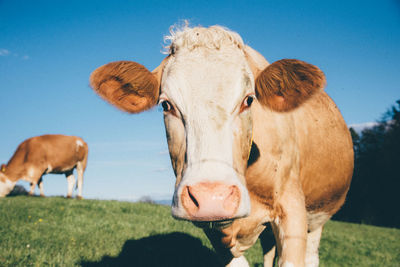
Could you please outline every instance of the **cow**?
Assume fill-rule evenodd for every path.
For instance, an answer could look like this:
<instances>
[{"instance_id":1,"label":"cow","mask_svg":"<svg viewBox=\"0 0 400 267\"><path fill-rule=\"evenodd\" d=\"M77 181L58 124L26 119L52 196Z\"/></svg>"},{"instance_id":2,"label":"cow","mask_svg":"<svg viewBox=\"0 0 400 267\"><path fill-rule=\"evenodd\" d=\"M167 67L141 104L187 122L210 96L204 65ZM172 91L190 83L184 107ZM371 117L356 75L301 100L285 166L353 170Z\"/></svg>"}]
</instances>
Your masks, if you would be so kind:
<instances>
[{"instance_id":1,"label":"cow","mask_svg":"<svg viewBox=\"0 0 400 267\"><path fill-rule=\"evenodd\" d=\"M277 250L278 266L319 266L318 249L323 226L343 204L350 185L353 169L353 148L350 134L338 108L323 89L326 82L324 74L317 66L295 59L283 59L269 64L261 54L243 42L239 34L217 25L209 27L192 27L186 26L171 30L171 35L165 38L171 42L167 47L168 55L152 73L141 64L130 61L111 62L94 70L90 77L90 85L98 95L121 110L130 113L139 113L159 104L162 108L170 157L176 180L172 204L172 217L190 221L202 228L225 266L249 266L243 253L260 238L264 253L264 266L272 266Z\"/></svg>"},{"instance_id":2,"label":"cow","mask_svg":"<svg viewBox=\"0 0 400 267\"><path fill-rule=\"evenodd\" d=\"M82 138L74 136L58 135L43 135L30 138L24 141L20 144L11 158L6 165L2 165L0 173L0 197L6 196L14 187L18 180L24 180L30 182L31 187L29 194L33 195L36 184L40 188L40 196L44 197L43 182L43 175L48 173L59 174L65 174L68 184L68 190L67 197L71 199L75 182L75 178L73 172L75 168L77 171L77 187L78 191L77 198L82 199L83 174L86 168L88 156L88 146Z\"/></svg>"}]
</instances>

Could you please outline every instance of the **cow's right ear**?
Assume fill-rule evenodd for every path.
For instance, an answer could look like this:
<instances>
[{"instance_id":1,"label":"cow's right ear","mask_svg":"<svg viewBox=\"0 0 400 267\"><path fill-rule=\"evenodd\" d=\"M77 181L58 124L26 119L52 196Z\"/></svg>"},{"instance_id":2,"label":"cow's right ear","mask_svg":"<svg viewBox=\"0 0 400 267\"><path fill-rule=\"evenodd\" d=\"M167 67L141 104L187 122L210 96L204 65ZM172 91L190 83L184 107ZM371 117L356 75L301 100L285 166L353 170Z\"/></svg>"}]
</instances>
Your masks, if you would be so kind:
<instances>
[{"instance_id":1,"label":"cow's right ear","mask_svg":"<svg viewBox=\"0 0 400 267\"><path fill-rule=\"evenodd\" d=\"M282 59L271 64L258 74L255 83L257 99L263 104L278 112L284 112L289 111L299 106L307 100L313 95L322 90L326 82L324 74L318 67L300 60L292 59Z\"/></svg>"},{"instance_id":2,"label":"cow's right ear","mask_svg":"<svg viewBox=\"0 0 400 267\"><path fill-rule=\"evenodd\" d=\"M153 73L142 65L138 63L130 61L117 61L102 66L96 69L90 76L90 85L102 98L118 108L129 113L138 113L148 109L156 105L158 100L160 83L162 68L158 67Z\"/></svg>"}]
</instances>

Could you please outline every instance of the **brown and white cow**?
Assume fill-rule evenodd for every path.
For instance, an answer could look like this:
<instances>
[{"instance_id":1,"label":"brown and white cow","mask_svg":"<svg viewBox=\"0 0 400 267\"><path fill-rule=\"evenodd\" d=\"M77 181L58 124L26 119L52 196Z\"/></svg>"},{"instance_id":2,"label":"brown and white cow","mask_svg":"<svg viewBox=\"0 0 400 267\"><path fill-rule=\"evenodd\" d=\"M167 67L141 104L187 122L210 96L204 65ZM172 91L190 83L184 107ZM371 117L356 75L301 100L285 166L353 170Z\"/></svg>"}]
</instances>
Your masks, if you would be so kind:
<instances>
[{"instance_id":1,"label":"brown and white cow","mask_svg":"<svg viewBox=\"0 0 400 267\"><path fill-rule=\"evenodd\" d=\"M78 179L77 180L78 198L82 198L83 174L86 168L88 153L88 145L84 142L82 138L74 136L56 135L43 135L30 138L21 143L12 157L7 164L2 166L0 173L0 197L7 195L14 187L17 181L21 179L30 182L31 186L29 194L33 195L36 184L40 188L40 196L44 196L42 176L49 173L58 174L65 174L68 182L68 190L67 197L71 197L75 181L73 171L76 167Z\"/></svg>"},{"instance_id":2,"label":"brown and white cow","mask_svg":"<svg viewBox=\"0 0 400 267\"><path fill-rule=\"evenodd\" d=\"M120 61L107 64L94 71L90 78L91 85L100 96L123 111L137 113L150 108L159 103L163 108L167 139L172 164L176 177L176 183L172 206L172 214L175 218L189 220L203 228L223 262L229 266L249 266L242 254L260 238L263 245L265 266L271 266L275 253L275 244L269 238L268 231L272 230L275 237L280 266L315 266L319 265L318 250L323 225L343 204L350 184L353 168L353 154L351 137L337 106L323 90L325 79L323 72L315 66L299 60L285 59L270 64L256 51L244 44L240 35L218 26L208 28L198 27L193 28L185 27L172 33L167 39L171 40L169 54L152 73L143 66L132 61Z\"/></svg>"}]
</instances>

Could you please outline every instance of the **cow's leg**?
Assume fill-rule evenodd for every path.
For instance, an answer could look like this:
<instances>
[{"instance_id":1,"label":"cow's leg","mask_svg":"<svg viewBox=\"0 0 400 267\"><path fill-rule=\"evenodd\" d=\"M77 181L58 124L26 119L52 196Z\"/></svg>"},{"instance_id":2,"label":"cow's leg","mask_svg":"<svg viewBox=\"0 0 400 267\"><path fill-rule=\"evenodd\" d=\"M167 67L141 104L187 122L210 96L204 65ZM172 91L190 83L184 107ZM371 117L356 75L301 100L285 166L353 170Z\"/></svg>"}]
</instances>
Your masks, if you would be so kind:
<instances>
[{"instance_id":1,"label":"cow's leg","mask_svg":"<svg viewBox=\"0 0 400 267\"><path fill-rule=\"evenodd\" d=\"M44 192L43 185L43 181L42 177L41 177L38 182L38 186L40 190L40 195L41 197L45 197Z\"/></svg>"},{"instance_id":2,"label":"cow's leg","mask_svg":"<svg viewBox=\"0 0 400 267\"><path fill-rule=\"evenodd\" d=\"M82 162L78 162L77 165L76 169L77 171L77 177L78 175L77 182L78 195L77 197L78 199L82 199L82 195L83 179L84 167Z\"/></svg>"},{"instance_id":3,"label":"cow's leg","mask_svg":"<svg viewBox=\"0 0 400 267\"><path fill-rule=\"evenodd\" d=\"M232 259L231 262L226 265L226 267L249 267L249 265L245 257L242 254L242 256L235 258Z\"/></svg>"},{"instance_id":4,"label":"cow's leg","mask_svg":"<svg viewBox=\"0 0 400 267\"><path fill-rule=\"evenodd\" d=\"M275 252L276 248L275 243L275 238L273 234L272 228L271 226L267 226L267 228L263 231L259 237L260 241L263 251L263 255L264 267L270 267L274 266L275 258L276 254Z\"/></svg>"},{"instance_id":5,"label":"cow's leg","mask_svg":"<svg viewBox=\"0 0 400 267\"><path fill-rule=\"evenodd\" d=\"M315 267L319 266L319 248L320 240L323 228L323 226L320 226L320 227L314 230L314 231L307 234L307 239L306 260L306 266L309 267Z\"/></svg>"},{"instance_id":6,"label":"cow's leg","mask_svg":"<svg viewBox=\"0 0 400 267\"><path fill-rule=\"evenodd\" d=\"M272 226L277 244L279 260L278 262L279 266L284 266L303 267L305 264L306 246L307 238L307 230L306 213L304 197L301 193L300 186L289 188L287 192L283 193L278 205L276 209L277 215L272 224Z\"/></svg>"},{"instance_id":7,"label":"cow's leg","mask_svg":"<svg viewBox=\"0 0 400 267\"><path fill-rule=\"evenodd\" d=\"M41 183L41 179L44 173L44 170L41 169L36 167L29 166L27 169L27 171L26 176L24 180L30 181L30 189L29 194L30 196L34 195L35 188L38 183ZM42 190L41 188L41 194L42 192L43 188Z\"/></svg>"},{"instance_id":8,"label":"cow's leg","mask_svg":"<svg viewBox=\"0 0 400 267\"><path fill-rule=\"evenodd\" d=\"M68 185L68 189L67 198L71 198L72 196L73 186L74 188L75 182L75 178L73 174L73 170L71 170L65 173L67 179Z\"/></svg>"},{"instance_id":9,"label":"cow's leg","mask_svg":"<svg viewBox=\"0 0 400 267\"><path fill-rule=\"evenodd\" d=\"M29 195L32 196L34 195L34 191L36 186L36 183L32 182L30 184L30 188Z\"/></svg>"}]
</instances>

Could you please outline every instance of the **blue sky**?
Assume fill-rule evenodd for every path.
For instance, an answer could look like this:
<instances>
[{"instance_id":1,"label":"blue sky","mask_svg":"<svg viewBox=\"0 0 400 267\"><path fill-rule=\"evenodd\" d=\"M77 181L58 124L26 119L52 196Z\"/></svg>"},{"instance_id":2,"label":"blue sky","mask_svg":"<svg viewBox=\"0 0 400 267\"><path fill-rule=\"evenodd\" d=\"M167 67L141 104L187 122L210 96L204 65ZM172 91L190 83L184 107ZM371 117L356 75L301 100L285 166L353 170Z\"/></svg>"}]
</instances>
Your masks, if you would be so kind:
<instances>
[{"instance_id":1,"label":"blue sky","mask_svg":"<svg viewBox=\"0 0 400 267\"><path fill-rule=\"evenodd\" d=\"M392 0L372 1L144 1L39 1L0 0L0 111L1 119L0 142L0 162L7 162L19 144L26 138L47 133L57 133L82 136L90 146L89 160L84 183L84 197L92 198L133 200L145 195L158 199L169 198L173 193L174 178L167 151L162 114L158 107L138 115L124 114L100 99L88 86L88 79L91 72L99 66L115 60L131 60L139 62L152 70L163 60L163 36L168 34L169 26L188 18L192 25L208 26L218 24L238 32L246 43L260 52L271 62L284 58L297 58L319 66L325 72L327 79L326 91L336 102L348 124L358 124L377 120L400 96L400 2ZM50 195L65 195L67 188L66 178L60 175L46 175L44 179L45 194Z\"/></svg>"}]
</instances>

